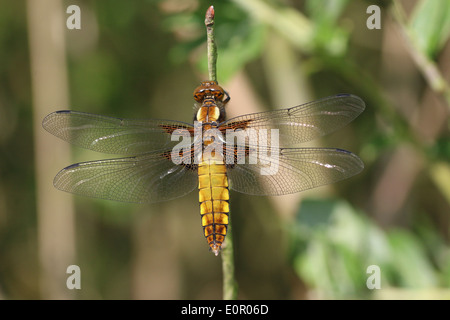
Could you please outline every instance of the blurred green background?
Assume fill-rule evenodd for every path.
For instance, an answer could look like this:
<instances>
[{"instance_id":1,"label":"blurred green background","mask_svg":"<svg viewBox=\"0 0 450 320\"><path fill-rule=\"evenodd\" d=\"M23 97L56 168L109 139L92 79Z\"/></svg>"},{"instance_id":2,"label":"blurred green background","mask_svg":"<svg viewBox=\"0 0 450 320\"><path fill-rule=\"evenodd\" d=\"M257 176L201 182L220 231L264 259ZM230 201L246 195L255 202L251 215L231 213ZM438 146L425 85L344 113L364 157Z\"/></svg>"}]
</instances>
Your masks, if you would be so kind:
<instances>
[{"instance_id":1,"label":"blurred green background","mask_svg":"<svg viewBox=\"0 0 450 320\"><path fill-rule=\"evenodd\" d=\"M313 145L343 148L358 154L366 164L364 172L343 182L298 194L274 198L249 196L231 192L231 212L234 232L235 266L240 299L450 299L450 136L449 132L450 82L450 2L446 0L412 1L376 1L380 9L380 29L369 29L365 23L375 12L365 10L375 1L329 0L250 0L208 1L203 0L77 1L37 0L0 2L0 299L222 299L221 258L210 253L202 233L197 193L167 203L136 205L73 196L54 189L51 180L61 168L75 162L112 157L71 147L44 131L39 123L48 112L65 109L129 118L161 118L191 122L193 115L192 91L206 76L204 13L210 4L215 5L218 54L218 80L230 94L229 116L293 106L338 93L353 93L366 101L366 111L350 125L318 141ZM81 268L81 290L66 289L66 267L75 264ZM81 30L68 30L66 7L74 4L81 8ZM381 289L368 289L367 280L379 276ZM369 266L379 266L375 275Z\"/></svg>"}]
</instances>

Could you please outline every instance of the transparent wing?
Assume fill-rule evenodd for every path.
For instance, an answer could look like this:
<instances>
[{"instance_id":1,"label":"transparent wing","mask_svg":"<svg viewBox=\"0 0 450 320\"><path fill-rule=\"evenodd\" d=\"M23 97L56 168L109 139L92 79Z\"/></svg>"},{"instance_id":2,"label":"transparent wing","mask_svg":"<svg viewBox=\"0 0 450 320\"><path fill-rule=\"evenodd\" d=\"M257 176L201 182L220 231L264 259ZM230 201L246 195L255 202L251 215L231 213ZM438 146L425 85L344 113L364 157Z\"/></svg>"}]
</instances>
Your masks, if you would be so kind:
<instances>
[{"instance_id":1,"label":"transparent wing","mask_svg":"<svg viewBox=\"0 0 450 320\"><path fill-rule=\"evenodd\" d=\"M168 158L167 153L152 153L133 157L84 162L69 166L61 170L56 176L54 180L55 187L64 191L80 195L111 200L142 203L147 202L160 202L180 197L194 190L197 186L197 170L187 165L176 165Z\"/></svg>"},{"instance_id":2,"label":"transparent wing","mask_svg":"<svg viewBox=\"0 0 450 320\"><path fill-rule=\"evenodd\" d=\"M43 126L47 131L60 138L77 146L99 152L115 154L131 155L149 152L156 150L170 149L174 146L179 143L180 138L171 141L171 134L177 129L183 131L188 135L192 133L193 129L192 125L186 123L175 121L150 119L146 120L132 119L122 119L80 112L64 110L54 112L45 117L43 121Z\"/></svg>"},{"instance_id":3,"label":"transparent wing","mask_svg":"<svg viewBox=\"0 0 450 320\"><path fill-rule=\"evenodd\" d=\"M355 154L341 149L321 148L283 148L279 150L260 148L257 156L256 163L252 164L250 158L251 148L249 149L241 149L235 159L236 164L229 166L227 172L230 182L230 189L243 193L254 195L281 195L294 193L339 181L350 177L362 171L364 164Z\"/></svg>"},{"instance_id":4,"label":"transparent wing","mask_svg":"<svg viewBox=\"0 0 450 320\"><path fill-rule=\"evenodd\" d=\"M235 132L247 138L247 144L254 145L261 144L261 136L267 135L267 139L262 142L271 147L275 141L282 146L291 146L314 139L332 132L346 125L358 116L365 108L365 104L359 97L348 94L341 94L301 105L292 108L244 115L233 118L220 124L220 130L226 135L225 131ZM279 140L274 140L270 137L270 129L278 129Z\"/></svg>"}]
</instances>

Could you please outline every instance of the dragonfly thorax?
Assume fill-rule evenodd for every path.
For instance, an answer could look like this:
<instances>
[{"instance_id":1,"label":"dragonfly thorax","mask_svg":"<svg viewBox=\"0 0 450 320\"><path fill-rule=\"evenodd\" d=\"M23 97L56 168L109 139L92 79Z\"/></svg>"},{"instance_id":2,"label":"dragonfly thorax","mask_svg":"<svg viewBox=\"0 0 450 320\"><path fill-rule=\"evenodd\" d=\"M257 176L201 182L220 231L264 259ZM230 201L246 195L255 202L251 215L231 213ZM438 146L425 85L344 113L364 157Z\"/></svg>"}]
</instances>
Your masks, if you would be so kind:
<instances>
[{"instance_id":1,"label":"dragonfly thorax","mask_svg":"<svg viewBox=\"0 0 450 320\"><path fill-rule=\"evenodd\" d=\"M216 105L214 100L206 100L198 110L196 116L196 121L206 122L207 123L216 122L220 119L222 118L221 115L222 113L218 106Z\"/></svg>"}]
</instances>

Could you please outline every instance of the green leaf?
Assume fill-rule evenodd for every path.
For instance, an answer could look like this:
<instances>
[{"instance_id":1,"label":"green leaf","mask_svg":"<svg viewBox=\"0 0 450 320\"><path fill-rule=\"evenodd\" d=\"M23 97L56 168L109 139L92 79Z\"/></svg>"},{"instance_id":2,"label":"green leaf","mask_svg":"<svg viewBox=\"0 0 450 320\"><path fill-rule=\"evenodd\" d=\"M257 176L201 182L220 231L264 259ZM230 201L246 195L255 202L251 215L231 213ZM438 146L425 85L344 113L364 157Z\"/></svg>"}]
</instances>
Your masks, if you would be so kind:
<instances>
[{"instance_id":1,"label":"green leaf","mask_svg":"<svg viewBox=\"0 0 450 320\"><path fill-rule=\"evenodd\" d=\"M429 262L424 249L418 240L411 234L405 231L391 231L388 236L392 252L392 263L400 282L400 286L416 288L433 287L437 285L437 278L432 266Z\"/></svg>"},{"instance_id":2,"label":"green leaf","mask_svg":"<svg viewBox=\"0 0 450 320\"><path fill-rule=\"evenodd\" d=\"M367 275L366 270L368 266L374 264L378 265L384 270L389 260L390 250L384 233L366 218L360 215L345 201L335 200L318 200L304 199L296 221L298 234L293 234L297 239L306 243L293 259L294 269L303 280L310 286L317 289L318 293L330 298L354 297L369 293L366 286Z\"/></svg>"},{"instance_id":3,"label":"green leaf","mask_svg":"<svg viewBox=\"0 0 450 320\"><path fill-rule=\"evenodd\" d=\"M347 5L349 1L347 0L308 0L306 3L306 10L312 20L319 24L323 24L334 25L339 17L342 13Z\"/></svg>"},{"instance_id":4,"label":"green leaf","mask_svg":"<svg viewBox=\"0 0 450 320\"><path fill-rule=\"evenodd\" d=\"M430 57L434 57L442 48L448 39L450 34L450 1L446 0L422 0L416 5L410 21L410 30L412 35L415 39L417 46Z\"/></svg>"},{"instance_id":5,"label":"green leaf","mask_svg":"<svg viewBox=\"0 0 450 320\"><path fill-rule=\"evenodd\" d=\"M331 224L331 216L333 212L336 205L336 201L332 200L326 200L305 199L302 203L299 211L296 217L296 223L300 225L305 226L312 229L316 228L322 225L326 226Z\"/></svg>"},{"instance_id":6,"label":"green leaf","mask_svg":"<svg viewBox=\"0 0 450 320\"><path fill-rule=\"evenodd\" d=\"M310 0L306 2L306 10L314 24L315 29L314 40L318 48L326 48L326 51L336 56L344 54L346 49L349 35L348 31L338 26L337 23L340 16L346 7L349 1L347 0Z\"/></svg>"}]
</instances>

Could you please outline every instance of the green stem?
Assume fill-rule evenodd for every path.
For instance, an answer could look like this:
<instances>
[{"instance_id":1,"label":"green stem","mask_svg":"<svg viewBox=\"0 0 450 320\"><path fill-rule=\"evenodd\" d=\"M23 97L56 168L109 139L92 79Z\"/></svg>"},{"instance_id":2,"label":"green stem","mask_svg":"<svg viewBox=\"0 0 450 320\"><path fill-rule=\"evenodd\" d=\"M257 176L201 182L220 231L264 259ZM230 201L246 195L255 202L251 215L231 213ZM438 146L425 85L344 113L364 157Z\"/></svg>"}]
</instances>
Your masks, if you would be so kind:
<instances>
[{"instance_id":1,"label":"green stem","mask_svg":"<svg viewBox=\"0 0 450 320\"><path fill-rule=\"evenodd\" d=\"M233 241L231 224L231 220L230 218L227 230L227 236L221 253L222 257L223 285L223 300L235 300L237 297L237 284L235 280L234 265L234 258ZM215 43L214 26L214 9L212 5L206 10L205 20L205 24L207 32L207 44L208 66L209 80L217 81L216 69L217 53L217 48Z\"/></svg>"},{"instance_id":2,"label":"green stem","mask_svg":"<svg viewBox=\"0 0 450 320\"><path fill-rule=\"evenodd\" d=\"M231 220L230 218L227 230L227 236L225 244L222 250L222 259L223 281L223 300L237 300L237 284L235 280L234 267L234 258L233 241L231 224Z\"/></svg>"},{"instance_id":3,"label":"green stem","mask_svg":"<svg viewBox=\"0 0 450 320\"><path fill-rule=\"evenodd\" d=\"M209 80L217 81L216 70L217 52L217 48L215 43L214 26L214 7L210 6L207 11L205 17L205 23L207 34L207 46L208 66Z\"/></svg>"}]
</instances>

